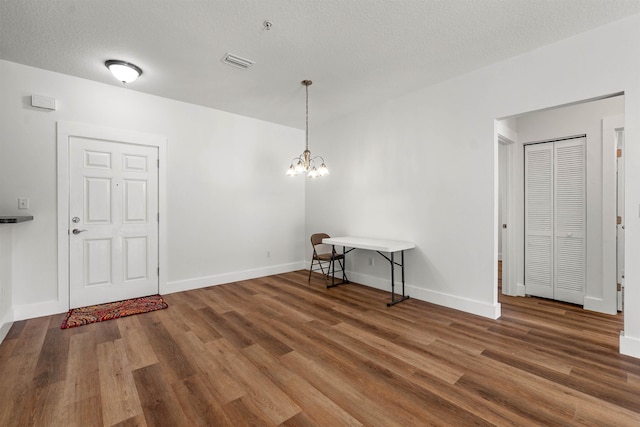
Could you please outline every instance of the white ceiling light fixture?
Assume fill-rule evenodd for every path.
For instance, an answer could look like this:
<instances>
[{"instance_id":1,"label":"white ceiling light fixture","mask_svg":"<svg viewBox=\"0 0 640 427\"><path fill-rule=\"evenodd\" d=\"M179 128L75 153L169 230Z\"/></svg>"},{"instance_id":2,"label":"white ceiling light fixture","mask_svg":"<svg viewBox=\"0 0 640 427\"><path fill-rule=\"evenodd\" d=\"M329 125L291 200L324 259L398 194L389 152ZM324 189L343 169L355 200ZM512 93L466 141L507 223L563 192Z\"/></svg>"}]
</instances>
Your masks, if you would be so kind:
<instances>
[{"instance_id":1,"label":"white ceiling light fixture","mask_svg":"<svg viewBox=\"0 0 640 427\"><path fill-rule=\"evenodd\" d=\"M291 164L287 172L287 176L295 176L304 172L307 172L309 178L314 178L323 176L329 174L329 170L326 166L324 159L320 156L312 158L309 148L308 101L308 88L313 82L309 80L303 80L301 83L305 86L306 90L306 149L301 155L293 159ZM320 159L321 163L320 167L316 169L315 160Z\"/></svg>"},{"instance_id":2,"label":"white ceiling light fixture","mask_svg":"<svg viewBox=\"0 0 640 427\"><path fill-rule=\"evenodd\" d=\"M119 60L107 60L104 65L111 71L115 78L116 78L124 84L133 82L143 73L141 68L131 63Z\"/></svg>"}]
</instances>

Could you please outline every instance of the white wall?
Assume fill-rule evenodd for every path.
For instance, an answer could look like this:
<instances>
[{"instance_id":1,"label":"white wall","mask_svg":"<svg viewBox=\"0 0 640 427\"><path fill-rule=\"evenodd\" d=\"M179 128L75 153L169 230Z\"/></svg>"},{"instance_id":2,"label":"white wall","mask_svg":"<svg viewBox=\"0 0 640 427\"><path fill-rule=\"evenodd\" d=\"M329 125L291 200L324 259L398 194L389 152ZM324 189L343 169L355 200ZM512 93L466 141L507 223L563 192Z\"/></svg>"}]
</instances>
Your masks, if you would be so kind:
<instances>
[{"instance_id":1,"label":"white wall","mask_svg":"<svg viewBox=\"0 0 640 427\"><path fill-rule=\"evenodd\" d=\"M334 235L345 234L386 237L414 241L418 246L407 255L407 280L411 296L490 317L500 316L496 288L497 232L497 140L493 124L496 119L616 93L624 92L627 145L627 224L625 333L621 339L622 351L640 356L640 272L638 264L629 261L640 258L640 220L637 213L640 200L640 15L600 28L373 107L316 129L314 150L323 155L332 166L331 179L308 184L306 195L307 233L322 229ZM383 263L368 268L365 261L366 253L354 254L349 265L353 277L375 286L381 286L389 275ZM336 209L326 209L327 200L331 200Z\"/></svg>"},{"instance_id":2,"label":"white wall","mask_svg":"<svg viewBox=\"0 0 640 427\"><path fill-rule=\"evenodd\" d=\"M64 311L68 301L59 301L57 293L56 190L56 121L71 121L162 135L167 138L167 214L168 264L168 282L161 285L161 292L170 292L302 268L306 243L304 231L304 182L285 177L288 159L304 149L304 131L189 104L139 93L125 88L107 85L0 60L0 215L17 214L17 197L30 197L30 209L19 213L34 215L34 220L13 227L13 269L12 273L13 307L16 320ZM58 110L53 112L31 108L29 102L32 93L57 98Z\"/></svg>"},{"instance_id":3,"label":"white wall","mask_svg":"<svg viewBox=\"0 0 640 427\"><path fill-rule=\"evenodd\" d=\"M604 118L624 114L624 96L617 97L556 109L532 113L517 118L516 123L520 143L536 142L584 134L586 135L586 189L587 193L586 230L586 288L584 308L614 314L616 313L616 295L617 285L615 281L607 283L606 289L603 274L603 190L602 186L603 174L603 165L602 122ZM524 266L524 253L520 251L518 261L519 281L523 284ZM517 205L518 215L524 216L523 206ZM521 162L518 166L519 176L523 174ZM611 218L611 224L614 231L615 218ZM518 234L522 236L525 231L521 229ZM610 201L615 204L615 199Z\"/></svg>"}]
</instances>

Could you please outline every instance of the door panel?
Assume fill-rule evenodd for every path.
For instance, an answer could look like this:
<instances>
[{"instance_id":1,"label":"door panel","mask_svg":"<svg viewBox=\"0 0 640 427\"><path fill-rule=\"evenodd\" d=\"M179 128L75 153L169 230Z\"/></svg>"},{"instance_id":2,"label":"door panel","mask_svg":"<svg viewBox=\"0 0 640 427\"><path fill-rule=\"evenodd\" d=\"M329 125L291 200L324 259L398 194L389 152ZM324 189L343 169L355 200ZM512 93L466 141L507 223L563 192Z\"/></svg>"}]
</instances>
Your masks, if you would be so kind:
<instances>
[{"instance_id":1,"label":"door panel","mask_svg":"<svg viewBox=\"0 0 640 427\"><path fill-rule=\"evenodd\" d=\"M158 193L157 148L153 147L75 137L70 139L69 158L69 195L70 230L77 229L78 234L69 233L70 269L70 308L143 296L158 293L158 225L157 221L158 205ZM70 222L76 216L78 222Z\"/></svg>"},{"instance_id":2,"label":"door panel","mask_svg":"<svg viewBox=\"0 0 640 427\"><path fill-rule=\"evenodd\" d=\"M555 212L554 216L555 230L555 268L554 299L583 305L585 289L585 261L586 257L585 238L586 217L585 182L585 137L554 142L555 154L555 187L554 200Z\"/></svg>"},{"instance_id":3,"label":"door panel","mask_svg":"<svg viewBox=\"0 0 640 427\"><path fill-rule=\"evenodd\" d=\"M552 147L542 144L525 146L525 283L527 293L547 298L553 298L553 158Z\"/></svg>"},{"instance_id":4,"label":"door panel","mask_svg":"<svg viewBox=\"0 0 640 427\"><path fill-rule=\"evenodd\" d=\"M82 257L84 262L84 281L83 285L86 287L91 286L108 284L112 282L112 277L111 275L113 263L112 256L112 239L85 239Z\"/></svg>"},{"instance_id":5,"label":"door panel","mask_svg":"<svg viewBox=\"0 0 640 427\"><path fill-rule=\"evenodd\" d=\"M124 256L125 270L124 280L127 281L142 279L146 279L150 269L147 262L148 258L147 250L148 246L148 239L144 236L124 237Z\"/></svg>"},{"instance_id":6,"label":"door panel","mask_svg":"<svg viewBox=\"0 0 640 427\"><path fill-rule=\"evenodd\" d=\"M147 193L147 180L124 180L124 210L123 223L144 223L148 221L147 208L147 202L148 198Z\"/></svg>"},{"instance_id":7,"label":"door panel","mask_svg":"<svg viewBox=\"0 0 640 427\"><path fill-rule=\"evenodd\" d=\"M87 223L100 224L111 224L111 190L112 184L110 178L90 177L85 176L83 189L84 193L84 217Z\"/></svg>"}]
</instances>

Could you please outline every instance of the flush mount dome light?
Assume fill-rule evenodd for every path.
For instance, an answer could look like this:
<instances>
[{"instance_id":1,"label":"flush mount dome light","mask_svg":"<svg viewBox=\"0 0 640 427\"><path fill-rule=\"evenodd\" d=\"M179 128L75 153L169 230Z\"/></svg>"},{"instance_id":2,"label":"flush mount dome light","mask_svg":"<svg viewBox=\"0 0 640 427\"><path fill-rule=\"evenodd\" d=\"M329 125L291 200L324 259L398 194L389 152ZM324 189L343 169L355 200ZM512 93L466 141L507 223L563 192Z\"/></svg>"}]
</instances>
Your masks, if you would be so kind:
<instances>
[{"instance_id":1,"label":"flush mount dome light","mask_svg":"<svg viewBox=\"0 0 640 427\"><path fill-rule=\"evenodd\" d=\"M131 63L119 60L106 60L105 65L112 73L116 78L124 84L129 83L134 81L142 74L142 70L137 66Z\"/></svg>"}]
</instances>

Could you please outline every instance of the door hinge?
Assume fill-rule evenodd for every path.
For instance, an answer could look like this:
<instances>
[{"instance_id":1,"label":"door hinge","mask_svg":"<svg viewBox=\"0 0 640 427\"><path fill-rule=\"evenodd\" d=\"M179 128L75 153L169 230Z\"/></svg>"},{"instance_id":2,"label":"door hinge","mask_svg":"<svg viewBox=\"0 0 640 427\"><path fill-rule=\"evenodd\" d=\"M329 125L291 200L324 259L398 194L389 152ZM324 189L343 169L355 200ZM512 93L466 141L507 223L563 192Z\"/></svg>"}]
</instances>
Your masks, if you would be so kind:
<instances>
[{"instance_id":1,"label":"door hinge","mask_svg":"<svg viewBox=\"0 0 640 427\"><path fill-rule=\"evenodd\" d=\"M160 219L160 215L158 211L157 216L157 220L159 223Z\"/></svg>"},{"instance_id":2,"label":"door hinge","mask_svg":"<svg viewBox=\"0 0 640 427\"><path fill-rule=\"evenodd\" d=\"M617 149L617 156L618 158L622 157L622 149Z\"/></svg>"},{"instance_id":3,"label":"door hinge","mask_svg":"<svg viewBox=\"0 0 640 427\"><path fill-rule=\"evenodd\" d=\"M159 169L160 165L160 161L161 160L157 159L157 166Z\"/></svg>"},{"instance_id":4,"label":"door hinge","mask_svg":"<svg viewBox=\"0 0 640 427\"><path fill-rule=\"evenodd\" d=\"M617 216L617 223L618 225L622 224L622 218L621 216Z\"/></svg>"},{"instance_id":5,"label":"door hinge","mask_svg":"<svg viewBox=\"0 0 640 427\"><path fill-rule=\"evenodd\" d=\"M160 270L159 266L157 269L157 274L159 277Z\"/></svg>"}]
</instances>

